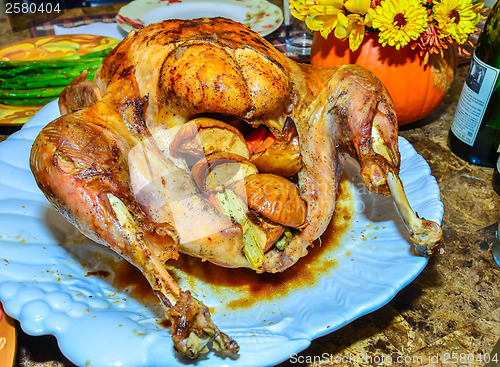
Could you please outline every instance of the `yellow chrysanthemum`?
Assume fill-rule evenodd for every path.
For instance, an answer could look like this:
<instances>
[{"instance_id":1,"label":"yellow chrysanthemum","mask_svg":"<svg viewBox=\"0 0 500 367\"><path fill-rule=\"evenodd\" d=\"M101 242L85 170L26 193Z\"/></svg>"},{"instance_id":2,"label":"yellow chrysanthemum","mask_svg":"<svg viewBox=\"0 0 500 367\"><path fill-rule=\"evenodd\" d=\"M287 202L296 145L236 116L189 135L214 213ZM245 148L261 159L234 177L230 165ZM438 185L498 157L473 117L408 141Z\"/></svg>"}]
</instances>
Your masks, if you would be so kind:
<instances>
[{"instance_id":1,"label":"yellow chrysanthemum","mask_svg":"<svg viewBox=\"0 0 500 367\"><path fill-rule=\"evenodd\" d=\"M438 25L444 33L448 34L461 45L466 42L469 35L475 31L475 24L480 20L480 14L475 12L471 1L465 0L444 0L436 4L433 8L434 20L438 22Z\"/></svg>"},{"instance_id":2,"label":"yellow chrysanthemum","mask_svg":"<svg viewBox=\"0 0 500 367\"><path fill-rule=\"evenodd\" d=\"M376 10L372 24L373 27L380 30L379 37L380 42L384 47L388 44L395 47L398 50L408 44L412 40L416 40L419 36L427 27L427 12L419 0L383 0Z\"/></svg>"}]
</instances>

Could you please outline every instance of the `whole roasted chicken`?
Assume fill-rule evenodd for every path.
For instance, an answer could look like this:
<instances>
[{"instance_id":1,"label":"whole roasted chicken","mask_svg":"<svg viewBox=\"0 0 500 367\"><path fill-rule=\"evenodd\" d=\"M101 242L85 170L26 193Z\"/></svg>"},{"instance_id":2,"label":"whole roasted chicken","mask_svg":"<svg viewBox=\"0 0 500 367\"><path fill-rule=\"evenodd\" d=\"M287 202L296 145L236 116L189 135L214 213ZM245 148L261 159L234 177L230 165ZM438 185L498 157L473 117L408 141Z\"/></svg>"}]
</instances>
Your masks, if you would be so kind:
<instances>
[{"instance_id":1,"label":"whole roasted chicken","mask_svg":"<svg viewBox=\"0 0 500 367\"><path fill-rule=\"evenodd\" d=\"M362 177L370 191L392 196L418 250L428 255L441 251L441 228L435 223L418 218L407 203L398 174L400 161L397 142L397 120L393 104L383 85L369 71L353 65L325 68L296 63L283 55L262 38L242 25L224 18L164 21L130 33L104 60L93 81L85 79L85 72L70 83L59 98L61 117L49 123L37 137L31 152L31 169L39 186L54 206L86 236L114 250L141 270L164 305L172 325L172 336L176 351L192 357L206 351L211 341L217 350L238 353L238 344L214 325L207 308L187 291L181 290L165 269L164 263L184 253L227 267L250 267L259 272L281 272L293 265L325 230L333 215L338 183L346 153L360 163Z\"/></svg>"}]
</instances>

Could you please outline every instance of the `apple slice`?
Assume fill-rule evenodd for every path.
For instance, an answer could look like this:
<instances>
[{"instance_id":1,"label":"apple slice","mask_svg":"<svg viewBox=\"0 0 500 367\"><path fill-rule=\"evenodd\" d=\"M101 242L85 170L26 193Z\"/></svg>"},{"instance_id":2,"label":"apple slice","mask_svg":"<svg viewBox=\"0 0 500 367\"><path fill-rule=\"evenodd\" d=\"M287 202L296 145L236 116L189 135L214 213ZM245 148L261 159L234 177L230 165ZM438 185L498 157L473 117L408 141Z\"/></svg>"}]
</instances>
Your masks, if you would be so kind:
<instances>
[{"instance_id":1,"label":"apple slice","mask_svg":"<svg viewBox=\"0 0 500 367\"><path fill-rule=\"evenodd\" d=\"M239 155L232 153L214 153L198 161L192 168L191 172L195 181L202 192L217 191L224 191L225 188L247 177L258 173L257 167L249 160Z\"/></svg>"},{"instance_id":2,"label":"apple slice","mask_svg":"<svg viewBox=\"0 0 500 367\"><path fill-rule=\"evenodd\" d=\"M170 146L170 152L174 157L179 158L186 155L198 158L203 158L214 153L225 152L235 154L247 159L249 159L250 155L246 142L242 134L233 126L213 118L199 117L188 122L178 131Z\"/></svg>"}]
</instances>

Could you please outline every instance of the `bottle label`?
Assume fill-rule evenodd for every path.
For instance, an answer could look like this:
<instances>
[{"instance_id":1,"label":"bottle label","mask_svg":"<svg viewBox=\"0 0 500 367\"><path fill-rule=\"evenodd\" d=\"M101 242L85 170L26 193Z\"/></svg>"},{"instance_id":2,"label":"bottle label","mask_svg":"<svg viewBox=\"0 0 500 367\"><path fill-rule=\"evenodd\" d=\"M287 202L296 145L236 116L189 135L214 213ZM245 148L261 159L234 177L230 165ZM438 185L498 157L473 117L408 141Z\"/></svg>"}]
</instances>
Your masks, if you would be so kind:
<instances>
[{"instance_id":1,"label":"bottle label","mask_svg":"<svg viewBox=\"0 0 500 367\"><path fill-rule=\"evenodd\" d=\"M473 145L490 98L493 92L498 77L500 73L500 69L495 68L479 60L474 53L466 80L463 87L451 127L452 131L456 137L465 143L471 146Z\"/></svg>"}]
</instances>

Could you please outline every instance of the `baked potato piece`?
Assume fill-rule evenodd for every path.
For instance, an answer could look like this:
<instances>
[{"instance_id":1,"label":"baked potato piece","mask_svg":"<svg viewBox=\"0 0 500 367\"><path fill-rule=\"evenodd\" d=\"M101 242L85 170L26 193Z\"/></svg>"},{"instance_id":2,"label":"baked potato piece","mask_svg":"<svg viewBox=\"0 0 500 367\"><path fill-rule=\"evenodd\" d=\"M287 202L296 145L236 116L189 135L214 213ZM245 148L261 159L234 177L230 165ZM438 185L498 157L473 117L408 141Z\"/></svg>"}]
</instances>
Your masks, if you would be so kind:
<instances>
[{"instance_id":1,"label":"baked potato piece","mask_svg":"<svg viewBox=\"0 0 500 367\"><path fill-rule=\"evenodd\" d=\"M276 140L268 147L263 151L253 154L250 159L257 167L261 173L271 173L285 177L290 177L296 174L302 167L302 160L299 143L298 135L295 124L291 118L286 119L281 136L276 137Z\"/></svg>"},{"instance_id":2,"label":"baked potato piece","mask_svg":"<svg viewBox=\"0 0 500 367\"><path fill-rule=\"evenodd\" d=\"M201 192L216 191L224 191L225 188L246 177L258 173L257 167L249 160L239 155L232 153L219 153L211 154L199 160L194 165L191 170L192 175Z\"/></svg>"},{"instance_id":3,"label":"baked potato piece","mask_svg":"<svg viewBox=\"0 0 500 367\"><path fill-rule=\"evenodd\" d=\"M242 134L234 127L221 121L212 118L204 117L200 117L190 121L179 130L176 135L170 146L170 152L174 157L179 158L185 155L201 158L219 152L226 152L239 155L249 160L250 154L246 142Z\"/></svg>"}]
</instances>

